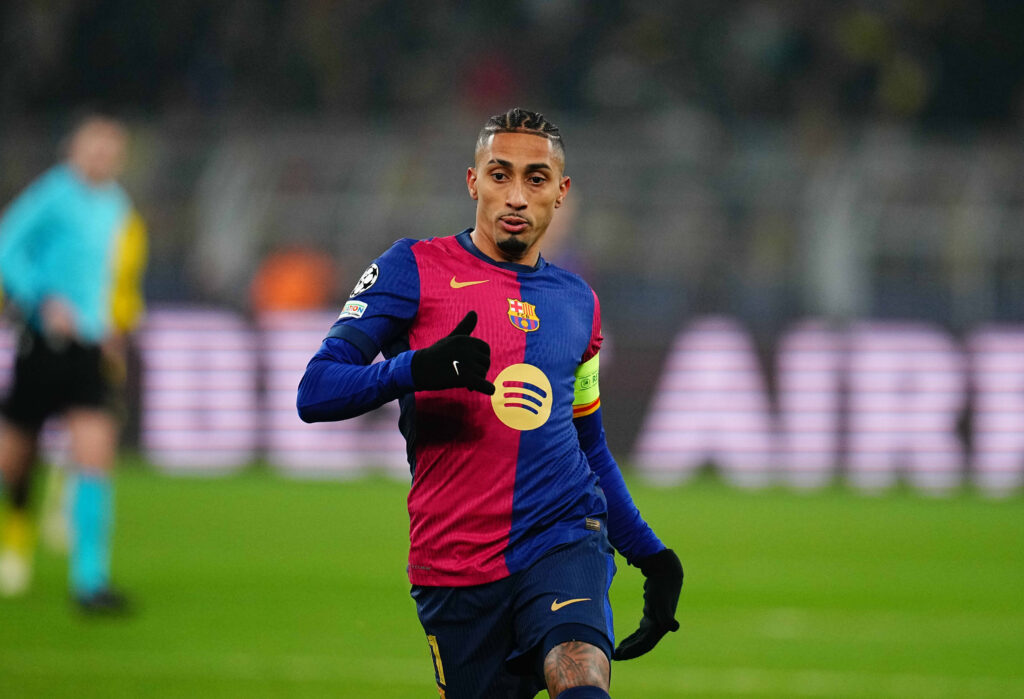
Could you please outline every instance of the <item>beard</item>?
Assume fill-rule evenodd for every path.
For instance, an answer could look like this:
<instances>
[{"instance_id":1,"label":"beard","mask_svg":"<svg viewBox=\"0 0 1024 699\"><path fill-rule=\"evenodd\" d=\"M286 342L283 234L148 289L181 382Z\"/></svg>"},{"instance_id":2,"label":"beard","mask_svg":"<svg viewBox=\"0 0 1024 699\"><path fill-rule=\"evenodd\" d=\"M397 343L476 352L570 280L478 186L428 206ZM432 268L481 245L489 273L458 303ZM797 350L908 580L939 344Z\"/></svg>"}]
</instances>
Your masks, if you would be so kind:
<instances>
[{"instance_id":1,"label":"beard","mask_svg":"<svg viewBox=\"0 0 1024 699\"><path fill-rule=\"evenodd\" d=\"M525 254L528 247L527 243L518 238L513 236L496 242L497 247L504 253L511 258L516 259L521 259Z\"/></svg>"}]
</instances>

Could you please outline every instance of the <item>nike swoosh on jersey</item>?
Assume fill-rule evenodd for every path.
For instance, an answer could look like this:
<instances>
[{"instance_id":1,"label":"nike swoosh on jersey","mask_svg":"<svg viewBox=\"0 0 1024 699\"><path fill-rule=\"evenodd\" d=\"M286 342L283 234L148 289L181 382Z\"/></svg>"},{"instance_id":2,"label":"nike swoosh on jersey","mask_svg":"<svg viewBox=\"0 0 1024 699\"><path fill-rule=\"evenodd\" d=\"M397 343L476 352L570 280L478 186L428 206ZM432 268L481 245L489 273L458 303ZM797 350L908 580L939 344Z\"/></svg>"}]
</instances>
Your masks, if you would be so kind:
<instances>
[{"instance_id":1,"label":"nike swoosh on jersey","mask_svg":"<svg viewBox=\"0 0 1024 699\"><path fill-rule=\"evenodd\" d=\"M581 598L571 599L560 602L556 599L552 603L550 607L551 611L555 612L564 607L576 603L586 601L590 601L591 598Z\"/></svg>"},{"instance_id":2,"label":"nike swoosh on jersey","mask_svg":"<svg viewBox=\"0 0 1024 699\"><path fill-rule=\"evenodd\" d=\"M461 282L457 281L455 276L453 276L450 282L450 287L456 289L465 287L489 282L491 280L471 281Z\"/></svg>"}]
</instances>

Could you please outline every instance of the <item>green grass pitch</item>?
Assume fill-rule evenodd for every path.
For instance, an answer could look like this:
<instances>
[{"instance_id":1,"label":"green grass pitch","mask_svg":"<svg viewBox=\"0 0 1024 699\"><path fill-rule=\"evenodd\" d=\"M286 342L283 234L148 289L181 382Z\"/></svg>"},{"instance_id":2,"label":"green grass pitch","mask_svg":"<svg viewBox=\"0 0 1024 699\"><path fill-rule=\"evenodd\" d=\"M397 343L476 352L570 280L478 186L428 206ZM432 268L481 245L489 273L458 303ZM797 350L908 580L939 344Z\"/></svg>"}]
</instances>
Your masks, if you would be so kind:
<instances>
[{"instance_id":1,"label":"green grass pitch","mask_svg":"<svg viewBox=\"0 0 1024 699\"><path fill-rule=\"evenodd\" d=\"M140 613L124 620L82 619L67 602L64 558L41 550L35 585L26 599L0 601L0 697L352 697L358 699L436 697L428 648L416 618L404 572L407 525L404 484L372 477L346 483L290 481L262 468L227 478L167 477L132 462L118 472L115 578L139 601ZM633 493L646 517L682 557L687 575L679 612L682 628L646 657L613 666L612 695L618 699L694 697L871 697L948 698L1024 697L1024 497L995 502L970 493L939 500L901 491L872 498L837 488L807 495L784 490L736 491L706 477L687 486L660 490L631 479ZM641 611L641 576L621 561L612 596L619 636L631 633Z\"/></svg>"}]
</instances>

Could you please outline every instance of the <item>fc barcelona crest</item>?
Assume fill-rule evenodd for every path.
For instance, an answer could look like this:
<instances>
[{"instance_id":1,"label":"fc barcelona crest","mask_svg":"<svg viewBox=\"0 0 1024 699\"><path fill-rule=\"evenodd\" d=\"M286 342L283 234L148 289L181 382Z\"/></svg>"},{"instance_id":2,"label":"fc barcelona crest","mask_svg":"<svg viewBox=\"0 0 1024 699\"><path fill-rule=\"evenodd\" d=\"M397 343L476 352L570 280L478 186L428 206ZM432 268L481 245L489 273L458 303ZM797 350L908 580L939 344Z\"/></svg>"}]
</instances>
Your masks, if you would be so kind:
<instances>
[{"instance_id":1,"label":"fc barcelona crest","mask_svg":"<svg viewBox=\"0 0 1024 699\"><path fill-rule=\"evenodd\" d=\"M515 299L508 298L509 307L508 314L511 323L515 327L526 332L537 330L539 327L540 321L536 313L536 308L534 305Z\"/></svg>"}]
</instances>

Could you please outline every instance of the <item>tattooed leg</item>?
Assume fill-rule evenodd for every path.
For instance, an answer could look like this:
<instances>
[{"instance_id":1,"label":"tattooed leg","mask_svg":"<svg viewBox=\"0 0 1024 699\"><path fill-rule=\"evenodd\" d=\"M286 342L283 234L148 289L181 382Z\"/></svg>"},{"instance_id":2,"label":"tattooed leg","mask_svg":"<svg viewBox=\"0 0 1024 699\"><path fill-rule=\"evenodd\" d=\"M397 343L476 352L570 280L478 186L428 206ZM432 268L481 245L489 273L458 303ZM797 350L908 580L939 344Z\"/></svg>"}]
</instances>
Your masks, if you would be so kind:
<instances>
[{"instance_id":1,"label":"tattooed leg","mask_svg":"<svg viewBox=\"0 0 1024 699\"><path fill-rule=\"evenodd\" d=\"M554 698L567 689L574 687L594 686L608 691L609 687L610 669L609 660L602 650L591 644L579 641L571 641L555 646L547 655L544 662L544 675L550 697Z\"/></svg>"}]
</instances>

